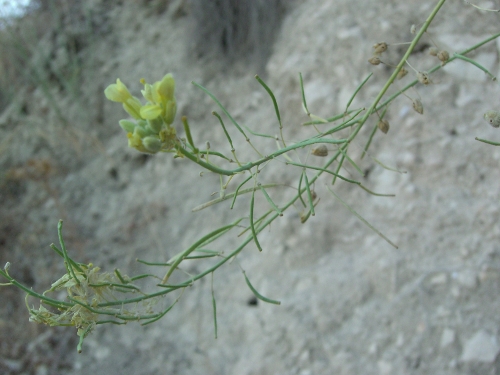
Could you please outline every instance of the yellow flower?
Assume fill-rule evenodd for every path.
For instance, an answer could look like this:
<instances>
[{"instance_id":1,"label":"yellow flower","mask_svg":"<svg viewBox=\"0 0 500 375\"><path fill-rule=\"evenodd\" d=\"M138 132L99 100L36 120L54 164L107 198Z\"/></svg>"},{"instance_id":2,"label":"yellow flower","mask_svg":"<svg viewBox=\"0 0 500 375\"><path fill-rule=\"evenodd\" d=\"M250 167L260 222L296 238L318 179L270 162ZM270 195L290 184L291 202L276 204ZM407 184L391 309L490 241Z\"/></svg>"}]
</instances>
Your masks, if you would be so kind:
<instances>
[{"instance_id":1,"label":"yellow flower","mask_svg":"<svg viewBox=\"0 0 500 375\"><path fill-rule=\"evenodd\" d=\"M140 90L145 98L149 103L142 107L140 113L143 118L148 119L154 119L161 116L169 126L172 123L176 112L176 105L174 96L175 86L175 81L170 73L163 77L161 81L158 81L151 85L142 80L141 81L144 85L144 90Z\"/></svg>"}]
</instances>

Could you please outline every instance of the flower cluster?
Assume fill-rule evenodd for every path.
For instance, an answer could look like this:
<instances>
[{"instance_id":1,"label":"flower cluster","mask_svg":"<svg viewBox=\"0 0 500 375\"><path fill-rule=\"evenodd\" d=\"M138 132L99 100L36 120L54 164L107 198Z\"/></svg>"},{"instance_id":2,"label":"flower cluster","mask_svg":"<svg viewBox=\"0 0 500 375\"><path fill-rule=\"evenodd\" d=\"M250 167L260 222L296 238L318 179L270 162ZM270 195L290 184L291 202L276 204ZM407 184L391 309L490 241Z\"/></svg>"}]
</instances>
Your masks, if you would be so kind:
<instances>
[{"instance_id":1,"label":"flower cluster","mask_svg":"<svg viewBox=\"0 0 500 375\"><path fill-rule=\"evenodd\" d=\"M169 151L173 149L178 142L175 129L170 125L173 123L176 113L176 102L174 94L175 88L175 82L171 74L167 74L159 81L149 85L143 78L141 82L144 86L144 90L140 90L147 102L144 106L139 99L131 95L125 84L124 84L117 78L116 84L112 84L107 87L104 92L106 98L112 101L122 103L124 110L136 121L124 120L120 120L119 124L127 133L129 147L134 148L141 152L148 153L156 153L162 151Z\"/></svg>"}]
</instances>

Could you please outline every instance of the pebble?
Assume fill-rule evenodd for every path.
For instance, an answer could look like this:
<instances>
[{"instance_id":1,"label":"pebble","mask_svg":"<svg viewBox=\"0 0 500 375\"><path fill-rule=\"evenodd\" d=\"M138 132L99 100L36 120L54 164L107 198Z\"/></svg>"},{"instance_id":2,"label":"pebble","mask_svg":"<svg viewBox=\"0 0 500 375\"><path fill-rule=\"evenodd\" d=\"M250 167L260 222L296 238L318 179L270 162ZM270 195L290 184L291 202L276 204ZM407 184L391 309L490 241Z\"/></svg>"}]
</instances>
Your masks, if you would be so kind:
<instances>
[{"instance_id":1,"label":"pebble","mask_svg":"<svg viewBox=\"0 0 500 375\"><path fill-rule=\"evenodd\" d=\"M461 359L462 362L474 362L493 363L500 352L500 347L495 337L484 330L480 330L465 343Z\"/></svg>"},{"instance_id":2,"label":"pebble","mask_svg":"<svg viewBox=\"0 0 500 375\"><path fill-rule=\"evenodd\" d=\"M440 346L441 348L445 348L454 342L456 337L455 331L451 329L447 328L445 329L444 329L441 337Z\"/></svg>"},{"instance_id":3,"label":"pebble","mask_svg":"<svg viewBox=\"0 0 500 375\"><path fill-rule=\"evenodd\" d=\"M478 278L475 272L471 270L464 270L462 271L453 273L452 276L460 285L464 287L472 290L476 288L478 285Z\"/></svg>"},{"instance_id":4,"label":"pebble","mask_svg":"<svg viewBox=\"0 0 500 375\"><path fill-rule=\"evenodd\" d=\"M392 365L390 362L382 360L381 360L377 362L377 364L379 372L380 375L388 375L392 373L393 366Z\"/></svg>"},{"instance_id":5,"label":"pebble","mask_svg":"<svg viewBox=\"0 0 500 375\"><path fill-rule=\"evenodd\" d=\"M434 286L445 284L447 281L447 274L445 273L439 273L435 275L430 279L430 284Z\"/></svg>"}]
</instances>

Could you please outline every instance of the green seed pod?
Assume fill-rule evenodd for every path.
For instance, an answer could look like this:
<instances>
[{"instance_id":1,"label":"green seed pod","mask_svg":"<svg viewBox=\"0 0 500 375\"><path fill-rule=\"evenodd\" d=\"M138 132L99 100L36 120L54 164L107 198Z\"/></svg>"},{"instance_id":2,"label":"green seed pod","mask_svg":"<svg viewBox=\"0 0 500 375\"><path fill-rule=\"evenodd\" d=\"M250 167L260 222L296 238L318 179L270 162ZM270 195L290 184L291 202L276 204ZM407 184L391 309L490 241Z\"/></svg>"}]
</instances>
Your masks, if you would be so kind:
<instances>
[{"instance_id":1,"label":"green seed pod","mask_svg":"<svg viewBox=\"0 0 500 375\"><path fill-rule=\"evenodd\" d=\"M380 130L385 134L387 134L389 130L390 127L388 121L384 120L380 120L377 125Z\"/></svg>"},{"instance_id":2,"label":"green seed pod","mask_svg":"<svg viewBox=\"0 0 500 375\"><path fill-rule=\"evenodd\" d=\"M143 137L142 142L144 146L149 152L154 153L160 151L161 147L162 146L159 138L154 136L148 136L144 138Z\"/></svg>"},{"instance_id":3,"label":"green seed pod","mask_svg":"<svg viewBox=\"0 0 500 375\"><path fill-rule=\"evenodd\" d=\"M498 111L490 110L485 113L483 117L491 126L496 128L500 127L500 114Z\"/></svg>"},{"instance_id":4,"label":"green seed pod","mask_svg":"<svg viewBox=\"0 0 500 375\"><path fill-rule=\"evenodd\" d=\"M317 156L322 157L326 157L328 154L328 150L326 146L322 144L315 147L311 150L311 154Z\"/></svg>"},{"instance_id":5,"label":"green seed pod","mask_svg":"<svg viewBox=\"0 0 500 375\"><path fill-rule=\"evenodd\" d=\"M137 124L131 121L127 120L125 120L124 119L119 121L119 124L123 130L124 130L128 133L133 133L135 129L136 125Z\"/></svg>"}]
</instances>

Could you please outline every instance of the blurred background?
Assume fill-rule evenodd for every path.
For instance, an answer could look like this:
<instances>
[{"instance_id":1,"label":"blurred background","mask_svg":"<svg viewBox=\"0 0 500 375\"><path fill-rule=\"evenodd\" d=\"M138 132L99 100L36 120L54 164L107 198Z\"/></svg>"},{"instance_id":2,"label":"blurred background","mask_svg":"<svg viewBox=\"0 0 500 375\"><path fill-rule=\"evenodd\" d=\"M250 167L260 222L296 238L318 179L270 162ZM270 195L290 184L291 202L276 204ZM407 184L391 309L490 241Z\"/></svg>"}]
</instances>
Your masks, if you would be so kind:
<instances>
[{"instance_id":1,"label":"blurred background","mask_svg":"<svg viewBox=\"0 0 500 375\"><path fill-rule=\"evenodd\" d=\"M248 202L242 198L231 211L227 202L193 214L192 208L209 200L219 191L218 178L168 154L151 156L131 150L117 121L125 117L121 106L105 100L103 89L120 78L138 98L141 77L152 83L170 72L175 76L178 114L189 118L195 142L229 154L229 145L212 111L218 107L190 81L202 84L219 98L236 120L257 132L276 134L278 127L272 102L253 76L258 73L274 91L280 107L287 141L294 142L316 134L313 129L300 125L309 118L303 113L298 72L302 72L309 109L323 118L342 113L353 92L371 71L374 75L352 104L356 109L370 104L407 48L399 43L411 41L410 26L423 24L437 1L301 0L86 0L33 0L29 2L2 1L0 9L0 265L11 262L10 275L41 293L66 272L64 266L48 246L57 242L57 221L63 218L65 242L74 259L131 275L152 271L135 260L166 261L203 235L248 213ZM171 312L154 325L100 326L85 340L83 354L76 354L77 335L74 328L52 328L29 323L23 293L11 287L0 287L0 374L305 374L500 374L499 288L500 284L499 172L500 149L474 141L475 136L500 142L500 134L481 119L484 111L499 108L499 87L476 68L458 60L432 76L433 84L408 91L408 96L421 98L425 114L414 113L411 100L402 96L391 105L386 116L392 126L387 135L376 133L369 155L406 173L389 172L371 158L359 159L376 119L369 121L349 150L364 172L364 178L348 165L342 172L377 192L397 194L395 198L375 197L344 182L336 184L335 192L400 247L396 250L371 231L327 192L328 177L313 186L320 199L315 216L300 224L301 207L292 208L260 235L262 254L251 244L237 258L260 293L283 302L281 306L267 305L253 297L236 263L225 265L214 274L219 336L215 340L210 282L203 280L188 289ZM410 59L412 66L425 71L439 62L426 51L435 44L453 54L499 32L498 13L483 12L462 2L447 2ZM277 161L264 169L260 181L296 185L301 171ZM470 55L497 75L499 44L493 41ZM388 42L387 65L369 65L373 43ZM235 129L229 128L239 156L245 161L256 156ZM293 189L272 190L272 198L279 204L286 203ZM240 243L235 235L221 241L218 248L228 252ZM264 153L276 150L273 139L254 141ZM395 82L392 94L414 78L410 73L404 82ZM499 9L498 1L483 1L478 5ZM255 210L263 213L268 204L261 198ZM202 264L192 263L187 271L202 272Z\"/></svg>"}]
</instances>

